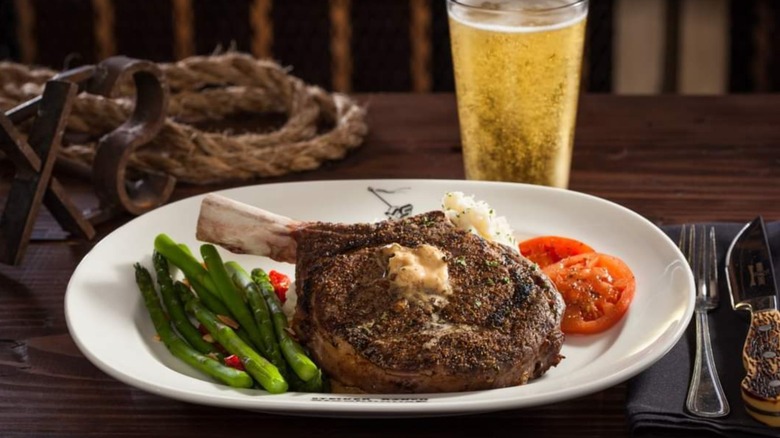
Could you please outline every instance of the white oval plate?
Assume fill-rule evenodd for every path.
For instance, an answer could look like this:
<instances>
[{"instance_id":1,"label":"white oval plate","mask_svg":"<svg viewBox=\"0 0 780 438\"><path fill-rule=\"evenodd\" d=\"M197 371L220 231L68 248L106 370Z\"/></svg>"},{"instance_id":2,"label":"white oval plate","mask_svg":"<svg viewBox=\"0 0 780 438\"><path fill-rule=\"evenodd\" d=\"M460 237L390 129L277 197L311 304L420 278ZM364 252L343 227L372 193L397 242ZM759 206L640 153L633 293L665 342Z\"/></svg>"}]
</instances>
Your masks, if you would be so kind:
<instances>
[{"instance_id":1,"label":"white oval plate","mask_svg":"<svg viewBox=\"0 0 780 438\"><path fill-rule=\"evenodd\" d=\"M507 217L519 240L549 233L579 239L599 251L620 257L631 267L637 278L636 298L621 323L600 335L568 337L562 349L565 360L538 379L523 386L475 392L410 395L353 395L293 393L272 396L260 390L236 390L214 382L172 357L158 340L135 283L132 264L139 261L150 268L154 236L163 232L197 250L195 227L202 195L172 203L136 218L107 236L82 260L70 280L65 297L65 312L70 333L85 356L106 373L128 384L150 392L189 402L285 414L354 417L391 417L449 415L535 406L578 397L613 386L644 370L669 351L683 333L693 312L694 284L690 270L674 243L657 227L634 212L603 199L571 191L529 185L465 181L418 180L357 180L272 184L238 188L220 192L225 196L297 219L342 222L370 222L383 219L390 215L415 214L438 208L444 192L459 191L488 202L499 214ZM233 255L223 251L222 256L250 268L276 269L294 275L293 267L257 257Z\"/></svg>"}]
</instances>

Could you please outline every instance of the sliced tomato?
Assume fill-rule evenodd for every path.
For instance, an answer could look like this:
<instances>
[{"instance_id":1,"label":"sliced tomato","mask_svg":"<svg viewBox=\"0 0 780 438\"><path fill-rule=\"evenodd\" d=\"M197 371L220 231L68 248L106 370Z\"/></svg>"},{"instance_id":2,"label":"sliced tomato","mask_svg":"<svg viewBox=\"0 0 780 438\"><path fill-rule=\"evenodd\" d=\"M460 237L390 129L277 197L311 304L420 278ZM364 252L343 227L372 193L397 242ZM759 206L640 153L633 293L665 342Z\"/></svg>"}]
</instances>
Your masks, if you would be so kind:
<instances>
[{"instance_id":1,"label":"sliced tomato","mask_svg":"<svg viewBox=\"0 0 780 438\"><path fill-rule=\"evenodd\" d=\"M565 258L586 253L594 252L594 249L584 243L574 239L557 236L542 236L523 241L519 244L519 248L522 255L534 262L543 268L559 261Z\"/></svg>"},{"instance_id":2,"label":"sliced tomato","mask_svg":"<svg viewBox=\"0 0 780 438\"><path fill-rule=\"evenodd\" d=\"M566 309L561 326L563 333L593 334L607 330L618 322L626 312L634 296L636 285L635 277L629 267L617 257L599 253L587 253L566 258L543 269L558 289L566 303Z\"/></svg>"}]
</instances>

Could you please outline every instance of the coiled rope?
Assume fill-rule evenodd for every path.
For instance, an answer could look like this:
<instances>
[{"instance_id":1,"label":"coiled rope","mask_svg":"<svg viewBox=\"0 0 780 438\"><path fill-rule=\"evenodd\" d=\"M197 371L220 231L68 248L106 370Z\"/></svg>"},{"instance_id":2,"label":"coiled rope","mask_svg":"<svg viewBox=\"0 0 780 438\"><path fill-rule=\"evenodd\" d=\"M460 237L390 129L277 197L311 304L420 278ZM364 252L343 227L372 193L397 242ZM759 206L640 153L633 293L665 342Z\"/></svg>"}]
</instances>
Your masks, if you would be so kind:
<instances>
[{"instance_id":1,"label":"coiled rope","mask_svg":"<svg viewBox=\"0 0 780 438\"><path fill-rule=\"evenodd\" d=\"M163 128L151 142L136 149L130 160L130 168L165 172L184 182L202 184L276 176L315 169L325 161L342 159L348 151L361 145L368 131L364 109L346 95L327 92L317 86L309 86L272 61L256 59L248 55L231 52L219 55L190 57L175 63L159 64L170 91L168 115ZM71 138L85 138L90 140L67 145L61 149L61 156L85 165L91 165L99 138L127 120L133 107L132 91L127 84L115 99L80 92L66 126ZM0 110L6 110L41 94L46 81L55 75L55 71L7 62L0 62ZM259 113L284 113L287 121L276 130L269 132L209 132L197 128L196 124L224 120L232 116Z\"/></svg>"}]
</instances>

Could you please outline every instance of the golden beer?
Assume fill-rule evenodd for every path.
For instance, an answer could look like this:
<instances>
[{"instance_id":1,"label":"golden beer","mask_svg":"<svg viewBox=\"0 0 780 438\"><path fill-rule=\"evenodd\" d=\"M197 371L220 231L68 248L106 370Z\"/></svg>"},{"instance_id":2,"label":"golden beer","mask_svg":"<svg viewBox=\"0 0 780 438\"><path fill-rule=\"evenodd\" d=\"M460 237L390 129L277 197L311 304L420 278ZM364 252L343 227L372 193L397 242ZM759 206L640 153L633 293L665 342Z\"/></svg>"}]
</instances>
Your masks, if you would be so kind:
<instances>
[{"instance_id":1,"label":"golden beer","mask_svg":"<svg viewBox=\"0 0 780 438\"><path fill-rule=\"evenodd\" d=\"M471 179L525 182L566 188L568 184L577 108L587 9L587 2L569 2L562 7L556 7L553 1L550 10L530 10L521 8L535 1L473 2L482 6L470 6L463 0L449 0L448 5L450 31L466 178Z\"/></svg>"}]
</instances>

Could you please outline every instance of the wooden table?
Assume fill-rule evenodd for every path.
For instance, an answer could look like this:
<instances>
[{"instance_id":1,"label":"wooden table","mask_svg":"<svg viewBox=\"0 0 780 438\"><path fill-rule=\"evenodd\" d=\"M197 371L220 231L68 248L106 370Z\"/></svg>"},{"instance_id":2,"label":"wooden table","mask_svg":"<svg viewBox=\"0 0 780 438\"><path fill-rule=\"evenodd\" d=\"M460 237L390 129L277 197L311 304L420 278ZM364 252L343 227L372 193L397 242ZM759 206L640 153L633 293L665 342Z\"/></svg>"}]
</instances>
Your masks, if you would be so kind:
<instances>
[{"instance_id":1,"label":"wooden table","mask_svg":"<svg viewBox=\"0 0 780 438\"><path fill-rule=\"evenodd\" d=\"M208 407L175 401L129 387L103 374L81 355L68 334L63 313L63 298L69 278L80 260L100 238L131 218L123 217L99 227L95 242L73 240L32 242L21 267L0 266L0 437L31 436L130 436L163 437L311 436L326 437L361 436L487 436L508 433L517 436L625 436L629 434L625 413L626 388L624 384L578 399L536 408L453 418L398 420L359 420L284 417ZM582 99L570 188L609 199L632 209L660 225L696 221L746 221L761 213L768 220L780 220L780 96L676 97L623 97L592 95ZM365 145L342 161L331 163L316 171L257 183L298 180L376 178L463 178L454 95L397 95L361 95L369 108L371 133ZM96 203L86 183L65 177L61 179L83 208ZM194 187L181 185L174 195L179 198L227 186ZM37 235L59 234L51 218L39 220ZM4 198L11 174L8 166L0 165L0 199Z\"/></svg>"}]
</instances>

